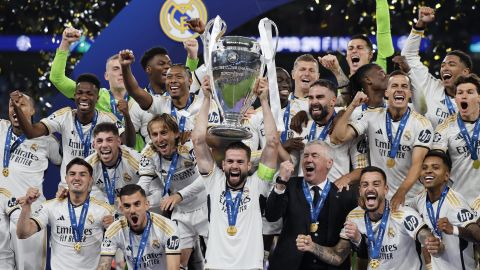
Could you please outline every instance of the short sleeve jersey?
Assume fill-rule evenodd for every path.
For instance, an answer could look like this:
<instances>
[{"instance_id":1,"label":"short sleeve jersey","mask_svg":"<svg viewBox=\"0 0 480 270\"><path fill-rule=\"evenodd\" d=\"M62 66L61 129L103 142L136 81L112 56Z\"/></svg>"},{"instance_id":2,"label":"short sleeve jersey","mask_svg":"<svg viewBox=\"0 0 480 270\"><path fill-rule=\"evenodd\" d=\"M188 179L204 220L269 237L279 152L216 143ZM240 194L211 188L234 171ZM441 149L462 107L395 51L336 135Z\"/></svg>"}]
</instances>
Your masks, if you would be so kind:
<instances>
[{"instance_id":1,"label":"short sleeve jersey","mask_svg":"<svg viewBox=\"0 0 480 270\"><path fill-rule=\"evenodd\" d=\"M47 128L50 134L57 132L61 134L62 140L63 158L60 171L62 183L65 184L66 165L75 157L84 157L84 146L80 139L75 124L75 118L76 110L69 107L66 107L53 113L48 117L41 120L41 121ZM97 111L98 115L97 124L105 122L115 123L120 128L122 123L111 113ZM92 127L91 123L82 126L82 131L85 139L88 135ZM91 147L89 151L89 155L93 153L94 150L93 145L93 133L91 138L92 142Z\"/></svg>"},{"instance_id":2,"label":"short sleeve jersey","mask_svg":"<svg viewBox=\"0 0 480 270\"><path fill-rule=\"evenodd\" d=\"M102 222L102 218L108 215L112 215L113 209L107 204L92 197L89 204L83 235L80 252L75 252L74 247L75 241L73 235L67 199L61 200L55 199L44 202L41 208L32 215L32 219L39 225L41 229L45 229L48 224L51 229L51 268L55 270L58 269L83 269L87 270L95 269L98 265L101 246L104 230ZM83 204L74 208L78 224Z\"/></svg>"},{"instance_id":3,"label":"short sleeve jersey","mask_svg":"<svg viewBox=\"0 0 480 270\"><path fill-rule=\"evenodd\" d=\"M236 223L237 233L232 236L227 234L228 220L226 208L225 189L226 191L226 177L224 172L215 166L212 172L207 176L202 176L210 201L210 212L209 235L206 256L206 268L213 269L263 269L263 242L258 240L262 238L262 220L259 202L259 196L263 195L267 197L272 185L271 183L263 180L256 173L246 178L239 207ZM239 191L231 191L232 199L236 197Z\"/></svg>"},{"instance_id":4,"label":"short sleeve jersey","mask_svg":"<svg viewBox=\"0 0 480 270\"><path fill-rule=\"evenodd\" d=\"M141 258L141 262L138 269L149 270L151 269L166 270L166 256L180 254L179 244L180 240L177 231L177 227L173 221L154 213L150 213L152 225L143 254ZM134 262L138 254L139 245L142 235L137 235L131 231L126 218L123 217L111 224L105 233L101 249L101 256L115 256L117 249L123 250L126 260L128 269L134 269ZM132 234L132 241L130 244L130 234Z\"/></svg>"},{"instance_id":5,"label":"short sleeve jersey","mask_svg":"<svg viewBox=\"0 0 480 270\"><path fill-rule=\"evenodd\" d=\"M470 204L480 193L480 185L475 181L478 177L480 170L472 167L473 161L469 150L458 125L457 120L458 114L455 114L445 120L442 124L438 126L435 132L432 148L441 150L448 153L452 161L452 168L450 178L453 182L452 187L455 191L463 195L463 196ZM475 123L464 122L469 135L472 136ZM477 153L480 153L480 144L477 143L476 149Z\"/></svg>"},{"instance_id":6,"label":"short sleeve jersey","mask_svg":"<svg viewBox=\"0 0 480 270\"><path fill-rule=\"evenodd\" d=\"M16 148L10 155L9 170L9 174L6 178L3 174L0 174L0 181L1 185L9 190L16 197L24 196L28 188L33 187L37 188L41 191L45 172L48 167L48 161L58 165L63 161L59 151L60 145L54 136L43 136L35 139L27 139ZM4 152L8 127L11 125L9 121L4 120L0 120L0 158L2 162L4 158ZM18 137L12 131L12 137L9 143L12 145Z\"/></svg>"},{"instance_id":7,"label":"short sleeve jersey","mask_svg":"<svg viewBox=\"0 0 480 270\"><path fill-rule=\"evenodd\" d=\"M439 257L431 256L433 269L475 269L475 262L474 257L473 244L466 241L456 236L442 233L442 241L446 247L444 251ZM476 218L474 213L463 197L452 189L451 188L448 192L440 209L439 218L446 217L453 226L465 227L472 223L474 223ZM427 192L425 191L415 197L415 205L424 221L429 227L433 231L434 226L430 220L426 206L426 202ZM432 203L432 208L436 216L439 200Z\"/></svg>"},{"instance_id":8,"label":"short sleeve jersey","mask_svg":"<svg viewBox=\"0 0 480 270\"><path fill-rule=\"evenodd\" d=\"M127 184L134 184L138 183L139 177L138 171L139 167L140 154L133 149L123 145L120 146L121 156L121 161L115 168L106 168L107 173L110 180L115 179L115 197L119 195L120 189ZM95 151L93 154L86 158L86 160L93 168L94 187L92 190L91 196L103 201L109 204L105 181L103 173L102 164L98 155Z\"/></svg>"},{"instance_id":9,"label":"short sleeve jersey","mask_svg":"<svg viewBox=\"0 0 480 270\"><path fill-rule=\"evenodd\" d=\"M386 129L386 108L376 108L374 109L367 109L359 120L351 122L350 124L358 135L367 134L370 154L370 161L371 165L379 167L383 169L387 176L389 188L389 192L386 197L390 199L405 179L412 164L412 152L415 147L423 147L430 149L433 137L433 132L431 124L425 117L412 110L404 128L397 154L395 158L395 166L391 168L386 167L389 152L391 148ZM423 186L417 181L407 194L406 198L412 198L423 190ZM392 136L394 139L399 126L399 122L392 122Z\"/></svg>"},{"instance_id":10,"label":"short sleeve jersey","mask_svg":"<svg viewBox=\"0 0 480 270\"><path fill-rule=\"evenodd\" d=\"M136 132L140 132L140 133L147 143L150 141L150 140L147 127L148 127L148 122L152 119L154 115L146 111L142 110L140 106L138 104L134 99L130 99L128 103L129 109L129 113Z\"/></svg>"},{"instance_id":11,"label":"short sleeve jersey","mask_svg":"<svg viewBox=\"0 0 480 270\"><path fill-rule=\"evenodd\" d=\"M11 242L10 227L10 217L13 212L19 209L16 203L16 199L12 195L9 190L4 188L0 188L0 228L3 228L0 231L0 260L14 260L14 254L13 247Z\"/></svg>"},{"instance_id":12,"label":"short sleeve jersey","mask_svg":"<svg viewBox=\"0 0 480 270\"><path fill-rule=\"evenodd\" d=\"M390 212L380 252L380 264L377 269L381 270L398 269L421 269L421 258L419 253L417 253L415 241L417 237L418 232L425 224L419 214L411 208L400 206L396 212ZM348 214L347 219L355 223L362 235L367 235L364 217L365 212L362 208L357 207ZM378 230L382 220L376 222L372 222L373 231L376 239L378 236ZM347 239L343 228L340 237ZM369 264L368 269L372 269Z\"/></svg>"}]
</instances>

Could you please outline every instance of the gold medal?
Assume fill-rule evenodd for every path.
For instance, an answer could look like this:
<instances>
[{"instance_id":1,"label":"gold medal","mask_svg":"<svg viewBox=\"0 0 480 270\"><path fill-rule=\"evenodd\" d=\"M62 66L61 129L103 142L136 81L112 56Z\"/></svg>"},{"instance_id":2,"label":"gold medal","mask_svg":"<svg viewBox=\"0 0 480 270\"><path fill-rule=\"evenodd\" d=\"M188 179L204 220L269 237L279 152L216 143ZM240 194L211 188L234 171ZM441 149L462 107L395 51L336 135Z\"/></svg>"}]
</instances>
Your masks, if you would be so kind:
<instances>
[{"instance_id":1,"label":"gold medal","mask_svg":"<svg viewBox=\"0 0 480 270\"><path fill-rule=\"evenodd\" d=\"M230 236L234 236L237 232L237 228L234 226L228 226L227 231L227 232Z\"/></svg>"},{"instance_id":2,"label":"gold medal","mask_svg":"<svg viewBox=\"0 0 480 270\"><path fill-rule=\"evenodd\" d=\"M478 160L474 160L473 163L473 168L475 169L479 169L480 167L480 160L476 159Z\"/></svg>"},{"instance_id":3,"label":"gold medal","mask_svg":"<svg viewBox=\"0 0 480 270\"><path fill-rule=\"evenodd\" d=\"M312 232L312 233L317 231L318 229L318 224L316 223L311 223L310 226L310 232Z\"/></svg>"},{"instance_id":4,"label":"gold medal","mask_svg":"<svg viewBox=\"0 0 480 270\"><path fill-rule=\"evenodd\" d=\"M376 259L371 259L369 263L369 264L372 269L374 269L378 268L380 264L380 260Z\"/></svg>"},{"instance_id":5,"label":"gold medal","mask_svg":"<svg viewBox=\"0 0 480 270\"><path fill-rule=\"evenodd\" d=\"M4 177L8 177L9 175L9 169L7 168L3 168L2 173Z\"/></svg>"},{"instance_id":6,"label":"gold medal","mask_svg":"<svg viewBox=\"0 0 480 270\"><path fill-rule=\"evenodd\" d=\"M388 168L393 168L395 165L395 160L392 158L387 158L387 163L386 163Z\"/></svg>"},{"instance_id":7,"label":"gold medal","mask_svg":"<svg viewBox=\"0 0 480 270\"><path fill-rule=\"evenodd\" d=\"M80 252L81 248L81 244L77 242L77 243L74 244L74 249L78 254Z\"/></svg>"}]
</instances>

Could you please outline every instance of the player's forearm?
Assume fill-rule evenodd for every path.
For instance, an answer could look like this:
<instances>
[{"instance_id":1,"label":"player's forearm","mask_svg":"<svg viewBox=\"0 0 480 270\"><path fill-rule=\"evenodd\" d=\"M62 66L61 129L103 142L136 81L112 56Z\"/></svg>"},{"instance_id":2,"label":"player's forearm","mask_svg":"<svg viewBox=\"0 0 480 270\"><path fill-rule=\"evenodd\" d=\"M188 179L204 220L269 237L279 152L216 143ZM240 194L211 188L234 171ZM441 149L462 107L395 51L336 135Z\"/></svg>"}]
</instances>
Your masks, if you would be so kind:
<instances>
[{"instance_id":1,"label":"player's forearm","mask_svg":"<svg viewBox=\"0 0 480 270\"><path fill-rule=\"evenodd\" d=\"M474 223L470 224L465 227L458 227L459 237L466 240L470 242L476 243L476 244L480 243L480 227L477 223Z\"/></svg>"},{"instance_id":2,"label":"player's forearm","mask_svg":"<svg viewBox=\"0 0 480 270\"><path fill-rule=\"evenodd\" d=\"M265 132L266 144L262 152L261 158L260 162L270 168L275 168L277 164L278 151L278 147L280 144L279 140L279 136L273 115L267 99L261 100L261 102L264 120L264 128Z\"/></svg>"},{"instance_id":3,"label":"player's forearm","mask_svg":"<svg viewBox=\"0 0 480 270\"><path fill-rule=\"evenodd\" d=\"M312 253L320 259L328 264L338 266L343 263L346 258L350 253L350 248L344 248L337 250L331 247L327 247L321 246L315 243L313 243L314 247L311 253Z\"/></svg>"},{"instance_id":4,"label":"player's forearm","mask_svg":"<svg viewBox=\"0 0 480 270\"><path fill-rule=\"evenodd\" d=\"M133 124L133 123L129 114L127 113L124 117L125 130L123 134L124 136L124 141L123 143L129 147L135 147L136 140L136 136L135 127Z\"/></svg>"},{"instance_id":5,"label":"player's forearm","mask_svg":"<svg viewBox=\"0 0 480 270\"><path fill-rule=\"evenodd\" d=\"M343 86L347 86L349 83L349 79L345 74L341 67L336 71L333 71L333 73L337 80L338 86L342 87Z\"/></svg>"},{"instance_id":6,"label":"player's forearm","mask_svg":"<svg viewBox=\"0 0 480 270\"><path fill-rule=\"evenodd\" d=\"M32 124L30 120L25 115L21 109L14 105L14 110L17 116L20 128L25 134L25 136L29 139L40 137L46 135L48 135L48 131L44 125L40 123Z\"/></svg>"},{"instance_id":7,"label":"player's forearm","mask_svg":"<svg viewBox=\"0 0 480 270\"><path fill-rule=\"evenodd\" d=\"M49 79L52 83L62 94L68 98L72 99L74 96L76 86L76 82L65 76L66 63L68 56L68 48L66 49L59 48L57 51L52 64L49 76Z\"/></svg>"},{"instance_id":8,"label":"player's forearm","mask_svg":"<svg viewBox=\"0 0 480 270\"><path fill-rule=\"evenodd\" d=\"M110 270L111 268L113 257L114 256L101 256L100 259L99 263L96 269L99 270Z\"/></svg>"},{"instance_id":9,"label":"player's forearm","mask_svg":"<svg viewBox=\"0 0 480 270\"><path fill-rule=\"evenodd\" d=\"M167 254L166 258L167 270L176 270L180 269L180 255L178 254Z\"/></svg>"},{"instance_id":10,"label":"player's forearm","mask_svg":"<svg viewBox=\"0 0 480 270\"><path fill-rule=\"evenodd\" d=\"M125 87L128 93L139 105L143 110L147 110L152 104L153 98L148 92L143 90L139 85L131 71L130 65L122 65L122 74L124 81Z\"/></svg>"},{"instance_id":11,"label":"player's forearm","mask_svg":"<svg viewBox=\"0 0 480 270\"><path fill-rule=\"evenodd\" d=\"M350 105L346 108L345 112L344 112L340 117L337 122L334 126L332 132L330 136L332 143L337 144L343 143L348 140L348 139L347 135L349 130L348 123L355 108L354 106Z\"/></svg>"},{"instance_id":12,"label":"player's forearm","mask_svg":"<svg viewBox=\"0 0 480 270\"><path fill-rule=\"evenodd\" d=\"M214 162L211 152L206 139L207 135L208 119L208 115L211 101L209 96L204 96L203 102L200 109L195 122L195 126L192 132L191 137L194 148L197 164L200 173L205 174L211 172Z\"/></svg>"},{"instance_id":13,"label":"player's forearm","mask_svg":"<svg viewBox=\"0 0 480 270\"><path fill-rule=\"evenodd\" d=\"M35 229L36 229L36 226L34 222L30 219L31 211L31 206L29 205L24 205L19 216L17 223L16 233L18 238L21 239L25 239L29 237L37 231L32 229L32 224Z\"/></svg>"}]
</instances>

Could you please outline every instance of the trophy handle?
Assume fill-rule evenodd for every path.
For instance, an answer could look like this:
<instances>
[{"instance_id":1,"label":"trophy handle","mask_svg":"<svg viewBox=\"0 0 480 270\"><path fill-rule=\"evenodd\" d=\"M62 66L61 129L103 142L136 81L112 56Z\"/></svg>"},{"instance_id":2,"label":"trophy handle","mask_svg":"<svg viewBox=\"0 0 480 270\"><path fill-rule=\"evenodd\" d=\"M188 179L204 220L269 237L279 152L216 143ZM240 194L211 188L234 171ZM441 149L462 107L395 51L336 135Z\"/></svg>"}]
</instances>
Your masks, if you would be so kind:
<instances>
[{"instance_id":1,"label":"trophy handle","mask_svg":"<svg viewBox=\"0 0 480 270\"><path fill-rule=\"evenodd\" d=\"M224 20L222 20L218 15L213 19L209 20L205 27L204 33L201 36L203 46L204 62L207 69L208 71L210 68L210 50L211 46L217 42L219 38L223 36L227 29L227 26ZM212 29L215 26L220 29L214 29L213 31L218 31L218 33L212 32ZM219 25L215 25L215 22L218 18ZM212 33L215 39L213 42L211 41L212 35Z\"/></svg>"}]
</instances>

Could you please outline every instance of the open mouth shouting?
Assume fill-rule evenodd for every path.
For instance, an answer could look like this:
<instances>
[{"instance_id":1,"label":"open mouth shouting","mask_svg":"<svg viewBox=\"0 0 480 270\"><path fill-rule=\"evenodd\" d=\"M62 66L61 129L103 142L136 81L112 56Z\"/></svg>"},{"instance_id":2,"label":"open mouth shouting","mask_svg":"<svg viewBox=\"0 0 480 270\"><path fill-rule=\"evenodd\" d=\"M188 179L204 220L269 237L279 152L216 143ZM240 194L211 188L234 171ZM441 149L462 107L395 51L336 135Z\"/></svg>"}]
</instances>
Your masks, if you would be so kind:
<instances>
[{"instance_id":1,"label":"open mouth shouting","mask_svg":"<svg viewBox=\"0 0 480 270\"><path fill-rule=\"evenodd\" d=\"M241 171L238 169L231 169L229 173L229 179L234 181L239 180L240 180L241 175Z\"/></svg>"},{"instance_id":2,"label":"open mouth shouting","mask_svg":"<svg viewBox=\"0 0 480 270\"><path fill-rule=\"evenodd\" d=\"M103 161L110 161L112 158L112 152L111 148L104 148L106 149L101 149L100 152L100 156Z\"/></svg>"},{"instance_id":3,"label":"open mouth shouting","mask_svg":"<svg viewBox=\"0 0 480 270\"><path fill-rule=\"evenodd\" d=\"M449 72L443 72L441 76L444 83L451 83L452 81L453 75Z\"/></svg>"},{"instance_id":4,"label":"open mouth shouting","mask_svg":"<svg viewBox=\"0 0 480 270\"><path fill-rule=\"evenodd\" d=\"M310 162L305 165L304 176L308 178L310 178L314 176L315 172L315 164L311 162Z\"/></svg>"},{"instance_id":5,"label":"open mouth shouting","mask_svg":"<svg viewBox=\"0 0 480 270\"><path fill-rule=\"evenodd\" d=\"M394 103L399 105L403 104L406 99L405 93L397 92L395 92L393 96Z\"/></svg>"},{"instance_id":6,"label":"open mouth shouting","mask_svg":"<svg viewBox=\"0 0 480 270\"><path fill-rule=\"evenodd\" d=\"M360 67L360 56L357 54L353 54L355 55L352 55L350 59L353 67L358 68Z\"/></svg>"},{"instance_id":7,"label":"open mouth shouting","mask_svg":"<svg viewBox=\"0 0 480 270\"><path fill-rule=\"evenodd\" d=\"M461 113L465 113L467 111L468 107L468 102L464 101L461 101L460 104L460 109Z\"/></svg>"},{"instance_id":8,"label":"open mouth shouting","mask_svg":"<svg viewBox=\"0 0 480 270\"><path fill-rule=\"evenodd\" d=\"M367 210L371 210L375 211L378 207L378 194L375 192L377 191L370 191L365 194L365 205L367 209Z\"/></svg>"},{"instance_id":9,"label":"open mouth shouting","mask_svg":"<svg viewBox=\"0 0 480 270\"><path fill-rule=\"evenodd\" d=\"M311 80L308 78L304 78L306 77L302 78L301 77L301 82L302 88L309 88L310 86Z\"/></svg>"}]
</instances>

